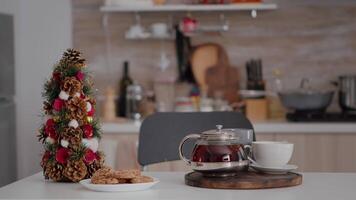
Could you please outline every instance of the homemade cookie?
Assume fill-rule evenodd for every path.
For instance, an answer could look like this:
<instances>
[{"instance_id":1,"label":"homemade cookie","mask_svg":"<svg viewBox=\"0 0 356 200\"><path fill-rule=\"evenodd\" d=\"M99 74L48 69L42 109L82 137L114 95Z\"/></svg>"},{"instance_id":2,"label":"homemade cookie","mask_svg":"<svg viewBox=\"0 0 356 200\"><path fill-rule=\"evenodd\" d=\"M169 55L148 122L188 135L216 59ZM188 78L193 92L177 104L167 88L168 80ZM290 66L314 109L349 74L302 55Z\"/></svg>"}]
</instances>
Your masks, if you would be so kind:
<instances>
[{"instance_id":1,"label":"homemade cookie","mask_svg":"<svg viewBox=\"0 0 356 200\"><path fill-rule=\"evenodd\" d=\"M114 178L113 175L114 171L115 172L112 168L108 167L104 167L98 170L93 174L92 179L91 177L92 182L97 182L102 180L103 179L110 178Z\"/></svg>"},{"instance_id":2,"label":"homemade cookie","mask_svg":"<svg viewBox=\"0 0 356 200\"><path fill-rule=\"evenodd\" d=\"M153 182L153 178L146 176L140 176L136 177L130 180L131 183L144 183Z\"/></svg>"},{"instance_id":3,"label":"homemade cookie","mask_svg":"<svg viewBox=\"0 0 356 200\"><path fill-rule=\"evenodd\" d=\"M127 170L121 170L115 171L113 177L120 179L132 179L136 177L139 177L141 174L139 170L135 169L129 169Z\"/></svg>"},{"instance_id":4,"label":"homemade cookie","mask_svg":"<svg viewBox=\"0 0 356 200\"><path fill-rule=\"evenodd\" d=\"M120 180L115 178L109 177L107 178L97 179L90 181L94 184L119 184L120 182Z\"/></svg>"}]
</instances>

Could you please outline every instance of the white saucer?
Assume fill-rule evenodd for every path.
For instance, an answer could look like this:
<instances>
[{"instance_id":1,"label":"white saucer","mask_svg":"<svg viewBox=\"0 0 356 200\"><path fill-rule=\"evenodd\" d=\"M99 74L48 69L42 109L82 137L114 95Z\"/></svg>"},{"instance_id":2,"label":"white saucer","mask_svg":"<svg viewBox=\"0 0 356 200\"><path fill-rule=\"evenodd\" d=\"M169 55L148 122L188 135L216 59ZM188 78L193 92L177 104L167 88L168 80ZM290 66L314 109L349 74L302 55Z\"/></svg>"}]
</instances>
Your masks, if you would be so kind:
<instances>
[{"instance_id":1,"label":"white saucer","mask_svg":"<svg viewBox=\"0 0 356 200\"><path fill-rule=\"evenodd\" d=\"M257 171L272 174L284 174L291 171L295 170L299 167L298 166L290 164L285 165L280 167L266 167L251 163L250 166L253 169Z\"/></svg>"},{"instance_id":2,"label":"white saucer","mask_svg":"<svg viewBox=\"0 0 356 200\"><path fill-rule=\"evenodd\" d=\"M155 180L153 182L143 183L122 184L92 184L90 179L87 179L80 181L80 184L87 188L88 189L95 191L106 192L122 192L133 191L146 190L150 188L159 182L160 181L156 178L152 178Z\"/></svg>"}]
</instances>

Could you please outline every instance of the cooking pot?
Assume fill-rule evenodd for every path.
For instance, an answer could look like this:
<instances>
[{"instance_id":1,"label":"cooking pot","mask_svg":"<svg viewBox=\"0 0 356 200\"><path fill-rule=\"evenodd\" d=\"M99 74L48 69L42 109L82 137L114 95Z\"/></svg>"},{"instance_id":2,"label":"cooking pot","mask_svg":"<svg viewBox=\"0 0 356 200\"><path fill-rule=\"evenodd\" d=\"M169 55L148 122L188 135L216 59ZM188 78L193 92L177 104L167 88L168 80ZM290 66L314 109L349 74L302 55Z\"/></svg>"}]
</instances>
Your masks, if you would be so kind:
<instances>
[{"instance_id":1,"label":"cooking pot","mask_svg":"<svg viewBox=\"0 0 356 200\"><path fill-rule=\"evenodd\" d=\"M344 75L346 76L341 76L340 75L338 84L339 88L339 104L342 110L344 111L348 111L352 110L352 111L356 110L356 75Z\"/></svg>"},{"instance_id":2,"label":"cooking pot","mask_svg":"<svg viewBox=\"0 0 356 200\"><path fill-rule=\"evenodd\" d=\"M309 80L304 78L301 82L300 88L298 89L287 91L283 91L279 93L280 100L284 107L297 111L325 111L330 104L331 104L334 92L330 90L317 90L312 88L309 84Z\"/></svg>"},{"instance_id":3,"label":"cooking pot","mask_svg":"<svg viewBox=\"0 0 356 200\"><path fill-rule=\"evenodd\" d=\"M203 132L199 134L191 134L184 137L179 146L179 152L180 158L188 164L195 171L201 172L205 175L218 176L222 176L235 175L236 172L246 170L248 169L249 163L248 156L251 151L251 145L253 138L253 129L222 129L222 125L216 125L217 129ZM185 142L190 139L196 139L196 142L190 160L185 157L182 151L182 148Z\"/></svg>"}]
</instances>

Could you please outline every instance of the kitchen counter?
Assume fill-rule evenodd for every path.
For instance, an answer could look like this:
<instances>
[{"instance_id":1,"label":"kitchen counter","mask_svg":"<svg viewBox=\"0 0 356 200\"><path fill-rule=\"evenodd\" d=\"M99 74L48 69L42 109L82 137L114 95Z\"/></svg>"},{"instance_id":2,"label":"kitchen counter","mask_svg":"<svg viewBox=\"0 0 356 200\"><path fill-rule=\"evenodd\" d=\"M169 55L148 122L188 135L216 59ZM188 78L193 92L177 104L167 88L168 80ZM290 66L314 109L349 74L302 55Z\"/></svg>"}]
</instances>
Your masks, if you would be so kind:
<instances>
[{"instance_id":1,"label":"kitchen counter","mask_svg":"<svg viewBox=\"0 0 356 200\"><path fill-rule=\"evenodd\" d=\"M340 123L332 122L328 123L328 122L319 123L295 122L289 122L281 120L273 120L275 121L254 122L253 125L256 133L260 134L267 133L356 133L356 123L348 123L344 122ZM129 121L127 122L116 123L112 122L102 122L102 130L104 133L121 134L138 134L140 128L141 122L136 122Z\"/></svg>"},{"instance_id":2,"label":"kitchen counter","mask_svg":"<svg viewBox=\"0 0 356 200\"><path fill-rule=\"evenodd\" d=\"M39 173L6 186L0 189L0 199L86 199L125 199L140 200L144 199L148 200L152 199L205 199L203 200L230 199L271 200L302 199L320 199L324 200L347 199L354 199L356 195L355 185L356 177L356 173L303 173L303 182L301 186L282 188L254 190L237 190L207 189L188 186L184 184L184 172L151 172L146 174L157 178L161 181L152 188L144 191L126 192L96 192L88 190L79 184L71 183L55 183L51 181L45 181L42 174Z\"/></svg>"}]
</instances>

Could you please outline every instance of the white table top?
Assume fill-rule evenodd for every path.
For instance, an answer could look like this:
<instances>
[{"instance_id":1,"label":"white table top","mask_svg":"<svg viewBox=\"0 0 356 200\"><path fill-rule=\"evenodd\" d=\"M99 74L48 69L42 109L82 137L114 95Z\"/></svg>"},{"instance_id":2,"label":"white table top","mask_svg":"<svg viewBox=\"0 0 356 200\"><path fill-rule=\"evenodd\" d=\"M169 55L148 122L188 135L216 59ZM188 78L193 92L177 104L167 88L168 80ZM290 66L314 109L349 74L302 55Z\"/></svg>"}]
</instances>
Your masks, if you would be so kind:
<instances>
[{"instance_id":1,"label":"white table top","mask_svg":"<svg viewBox=\"0 0 356 200\"><path fill-rule=\"evenodd\" d=\"M86 189L79 184L65 183L56 183L49 181L44 181L41 173L39 173L11 184L0 189L0 199L6 198L21 199L51 199L55 198L68 199L115 199L119 200L126 199L138 200L169 199L182 199L187 200L192 199L215 200L231 199L250 200L301 200L318 199L327 200L356 199L356 173L303 173L303 184L295 187L273 189L253 190L223 190L199 188L184 185L184 173L180 172L153 172L145 174L159 178L160 182L152 188L146 191L124 192L111 193L90 191Z\"/></svg>"}]
</instances>

